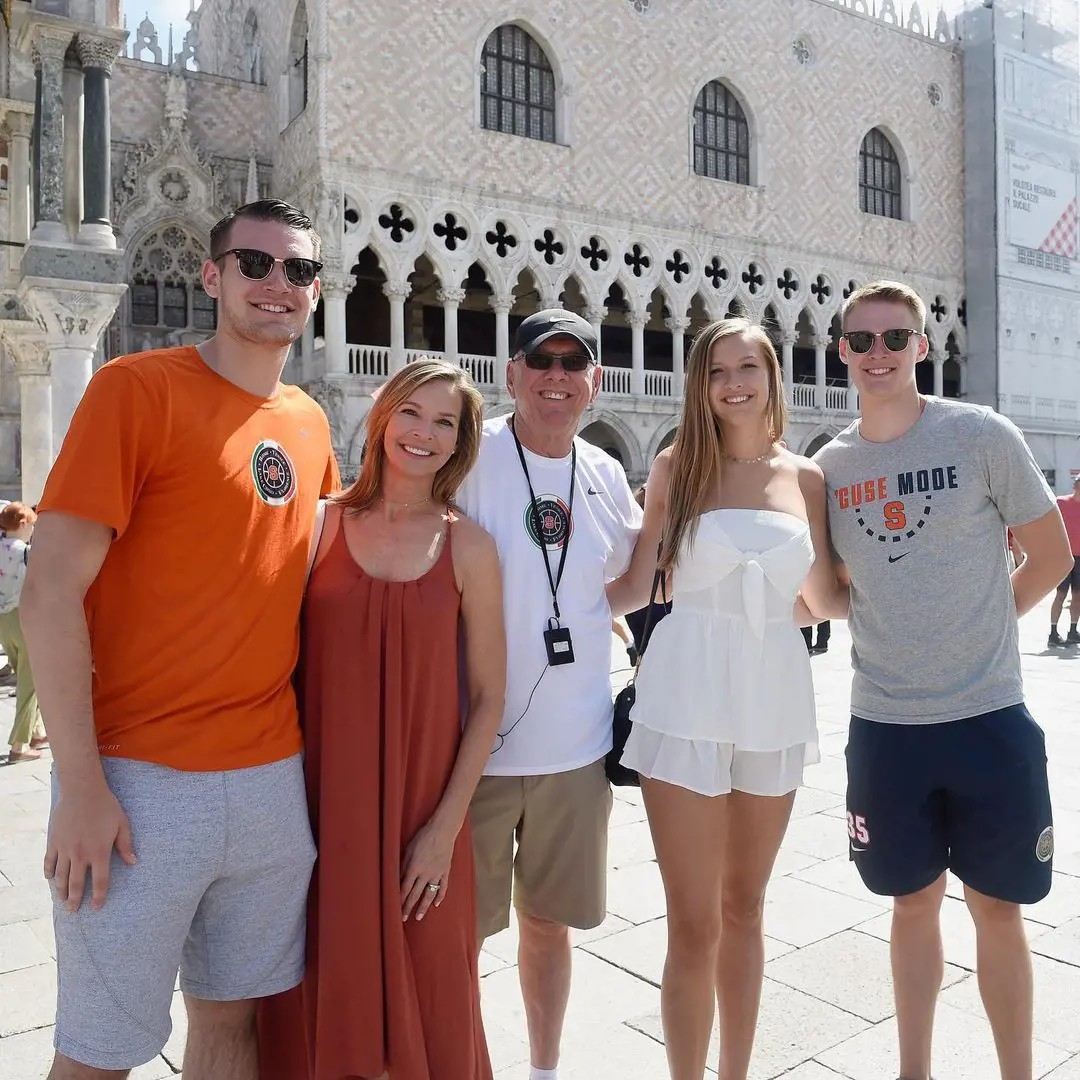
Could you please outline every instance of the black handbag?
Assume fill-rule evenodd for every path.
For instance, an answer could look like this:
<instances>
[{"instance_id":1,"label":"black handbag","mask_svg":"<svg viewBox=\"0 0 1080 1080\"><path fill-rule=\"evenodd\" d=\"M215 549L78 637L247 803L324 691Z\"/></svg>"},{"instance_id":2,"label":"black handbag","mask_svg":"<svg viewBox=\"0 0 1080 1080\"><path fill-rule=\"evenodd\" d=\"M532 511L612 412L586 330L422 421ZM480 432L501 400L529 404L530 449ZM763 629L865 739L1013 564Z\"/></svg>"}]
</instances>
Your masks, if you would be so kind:
<instances>
[{"instance_id":1,"label":"black handbag","mask_svg":"<svg viewBox=\"0 0 1080 1080\"><path fill-rule=\"evenodd\" d=\"M641 640L641 647L632 679L617 695L614 702L613 723L613 745L605 760L605 770L609 782L616 787L640 787L640 780L637 772L621 764L621 758L632 727L630 716L636 697L636 681L645 649L648 644L654 620L657 591L661 592L664 605L668 604L664 571L658 569L655 574Z\"/></svg>"}]
</instances>

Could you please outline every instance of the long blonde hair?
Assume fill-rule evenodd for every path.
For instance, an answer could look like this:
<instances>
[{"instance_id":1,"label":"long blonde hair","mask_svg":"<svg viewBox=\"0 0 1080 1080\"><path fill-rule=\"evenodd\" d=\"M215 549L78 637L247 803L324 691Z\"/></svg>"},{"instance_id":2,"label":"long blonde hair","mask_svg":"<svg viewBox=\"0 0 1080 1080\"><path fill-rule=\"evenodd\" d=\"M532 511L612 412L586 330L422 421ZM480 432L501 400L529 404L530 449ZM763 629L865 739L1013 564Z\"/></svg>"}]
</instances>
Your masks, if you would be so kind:
<instances>
[{"instance_id":1,"label":"long blonde hair","mask_svg":"<svg viewBox=\"0 0 1080 1080\"><path fill-rule=\"evenodd\" d=\"M734 336L742 336L757 344L767 368L769 392L765 415L771 441L781 440L787 421L780 366L774 346L763 328L747 319L739 317L716 321L701 330L695 338L689 352L685 382L685 403L672 447L666 516L658 566L664 570L674 567L684 543L693 544L700 516L715 491L720 475L724 447L721 426L709 401L711 351L717 343Z\"/></svg>"},{"instance_id":2,"label":"long blonde hair","mask_svg":"<svg viewBox=\"0 0 1080 1080\"><path fill-rule=\"evenodd\" d=\"M432 498L436 503L451 505L463 480L472 468L478 456L483 418L483 398L465 369L441 360L422 357L410 363L390 377L380 390L366 420L366 450L357 480L333 500L348 510L362 511L373 505L381 490L385 456L384 437L390 418L420 387L434 380L448 380L461 394L462 403L456 448L450 458L438 471L433 479Z\"/></svg>"}]
</instances>

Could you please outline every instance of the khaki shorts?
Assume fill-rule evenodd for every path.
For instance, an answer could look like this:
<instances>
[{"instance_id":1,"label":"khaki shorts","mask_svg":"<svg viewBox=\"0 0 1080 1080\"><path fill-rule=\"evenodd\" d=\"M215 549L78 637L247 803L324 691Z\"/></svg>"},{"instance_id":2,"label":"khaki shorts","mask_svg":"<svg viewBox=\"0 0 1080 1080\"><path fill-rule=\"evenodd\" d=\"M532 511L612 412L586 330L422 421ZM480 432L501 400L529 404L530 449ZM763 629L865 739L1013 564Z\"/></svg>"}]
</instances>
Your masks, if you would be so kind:
<instances>
[{"instance_id":1,"label":"khaki shorts","mask_svg":"<svg viewBox=\"0 0 1080 1080\"><path fill-rule=\"evenodd\" d=\"M606 916L607 834L612 798L602 760L564 773L533 776L483 776L471 803L470 814L477 878L477 927L480 941L508 927L511 895L518 910L555 923L585 930L600 924Z\"/></svg>"}]
</instances>

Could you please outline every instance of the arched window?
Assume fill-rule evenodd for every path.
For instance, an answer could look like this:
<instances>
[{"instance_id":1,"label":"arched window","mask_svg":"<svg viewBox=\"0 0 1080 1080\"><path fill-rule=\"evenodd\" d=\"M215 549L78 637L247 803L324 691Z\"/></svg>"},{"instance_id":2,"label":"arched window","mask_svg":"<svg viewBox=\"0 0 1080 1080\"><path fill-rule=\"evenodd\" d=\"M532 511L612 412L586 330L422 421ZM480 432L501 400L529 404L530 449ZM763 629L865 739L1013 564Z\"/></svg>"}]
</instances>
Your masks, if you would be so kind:
<instances>
[{"instance_id":1,"label":"arched window","mask_svg":"<svg viewBox=\"0 0 1080 1080\"><path fill-rule=\"evenodd\" d=\"M731 90L715 79L702 88L694 107L694 170L698 175L743 184L750 184L750 151L749 128L744 110Z\"/></svg>"},{"instance_id":2,"label":"arched window","mask_svg":"<svg viewBox=\"0 0 1080 1080\"><path fill-rule=\"evenodd\" d=\"M242 75L253 83L260 84L264 83L262 65L262 49L259 37L258 20L254 9L250 9L245 20L243 42Z\"/></svg>"},{"instance_id":3,"label":"arched window","mask_svg":"<svg viewBox=\"0 0 1080 1080\"><path fill-rule=\"evenodd\" d=\"M288 108L287 123L305 109L308 101L308 19L304 0L300 0L294 16L290 38L287 73L286 71Z\"/></svg>"},{"instance_id":4,"label":"arched window","mask_svg":"<svg viewBox=\"0 0 1080 1080\"><path fill-rule=\"evenodd\" d=\"M201 283L201 267L207 256L205 246L180 226L170 225L146 235L132 259L130 297L130 322L133 327L157 328L159 333L150 335L149 341L155 344L167 344L170 331L213 331L216 326L216 302L203 291Z\"/></svg>"},{"instance_id":5,"label":"arched window","mask_svg":"<svg viewBox=\"0 0 1080 1080\"><path fill-rule=\"evenodd\" d=\"M900 163L896 151L887 136L880 129L876 128L868 132L862 142L859 153L859 190L860 210L870 214L897 219L902 218L902 184Z\"/></svg>"},{"instance_id":6,"label":"arched window","mask_svg":"<svg viewBox=\"0 0 1080 1080\"><path fill-rule=\"evenodd\" d=\"M522 27L507 24L498 28L489 35L483 49L481 75L481 110L482 126L487 129L554 143L556 136L556 105L555 78L551 64L540 45Z\"/></svg>"}]
</instances>

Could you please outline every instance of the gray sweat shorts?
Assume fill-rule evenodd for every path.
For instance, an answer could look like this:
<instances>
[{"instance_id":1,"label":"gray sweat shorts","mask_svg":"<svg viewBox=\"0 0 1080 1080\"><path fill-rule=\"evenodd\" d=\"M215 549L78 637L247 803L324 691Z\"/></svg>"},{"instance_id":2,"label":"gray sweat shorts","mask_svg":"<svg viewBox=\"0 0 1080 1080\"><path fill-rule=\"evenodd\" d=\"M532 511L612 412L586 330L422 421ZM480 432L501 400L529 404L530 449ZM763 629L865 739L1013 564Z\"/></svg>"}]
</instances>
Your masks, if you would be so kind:
<instances>
[{"instance_id":1,"label":"gray sweat shorts","mask_svg":"<svg viewBox=\"0 0 1080 1080\"><path fill-rule=\"evenodd\" d=\"M137 864L129 867L113 852L109 890L101 911L89 908L89 877L80 910L73 913L56 901L53 912L58 964L58 997L55 1047L63 1056L102 1070L126 1070L148 1062L162 1050L171 1033L170 1009L178 970L183 993L204 1000L248 1000L276 994L300 983L304 964L306 898L315 849L309 825L301 755L263 766L219 772L186 772L130 759L102 758L107 782L129 818ZM60 791L54 774L52 794L54 808Z\"/></svg>"}]
</instances>

